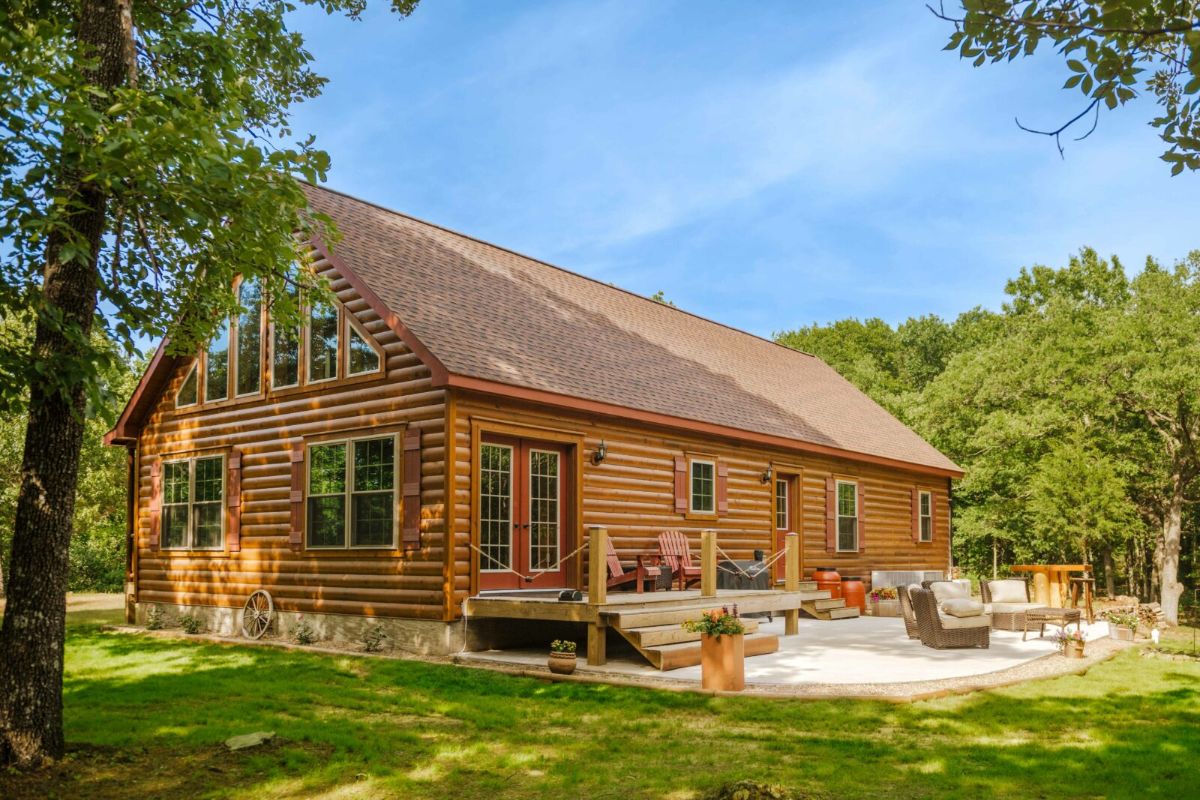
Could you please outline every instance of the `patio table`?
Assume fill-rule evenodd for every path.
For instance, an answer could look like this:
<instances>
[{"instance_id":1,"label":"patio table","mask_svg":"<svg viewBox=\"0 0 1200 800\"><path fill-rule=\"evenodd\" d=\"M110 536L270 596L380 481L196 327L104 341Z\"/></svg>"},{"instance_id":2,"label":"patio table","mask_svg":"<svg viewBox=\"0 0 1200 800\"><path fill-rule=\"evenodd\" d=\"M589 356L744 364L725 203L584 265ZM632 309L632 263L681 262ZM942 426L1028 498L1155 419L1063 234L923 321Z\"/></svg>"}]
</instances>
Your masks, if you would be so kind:
<instances>
[{"instance_id":1,"label":"patio table","mask_svg":"<svg viewBox=\"0 0 1200 800\"><path fill-rule=\"evenodd\" d=\"M1048 564L1046 565L1018 565L1011 567L1011 571L1032 573L1033 593L1032 601L1053 608L1063 608L1066 600L1066 588L1069 584L1070 572L1084 572L1090 574L1091 569L1090 565L1074 565Z\"/></svg>"}]
</instances>

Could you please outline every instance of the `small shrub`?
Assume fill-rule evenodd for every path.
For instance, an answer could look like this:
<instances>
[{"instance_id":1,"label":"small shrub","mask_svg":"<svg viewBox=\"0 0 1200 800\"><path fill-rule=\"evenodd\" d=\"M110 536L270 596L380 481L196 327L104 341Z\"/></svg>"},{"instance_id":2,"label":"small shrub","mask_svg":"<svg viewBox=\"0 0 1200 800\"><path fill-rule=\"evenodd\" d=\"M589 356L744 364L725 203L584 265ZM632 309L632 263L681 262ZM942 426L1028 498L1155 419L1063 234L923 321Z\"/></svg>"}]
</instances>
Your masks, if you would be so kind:
<instances>
[{"instance_id":1,"label":"small shrub","mask_svg":"<svg viewBox=\"0 0 1200 800\"><path fill-rule=\"evenodd\" d=\"M577 651L577 646L576 642L569 640L554 640L550 645L551 652L573 654Z\"/></svg>"},{"instance_id":2,"label":"small shrub","mask_svg":"<svg viewBox=\"0 0 1200 800\"><path fill-rule=\"evenodd\" d=\"M362 639L363 648L365 652L373 653L382 651L385 642L388 638L384 625L377 623L367 630Z\"/></svg>"},{"instance_id":3,"label":"small shrub","mask_svg":"<svg viewBox=\"0 0 1200 800\"><path fill-rule=\"evenodd\" d=\"M180 624L185 633L192 635L200 633L203 628L203 622L199 617L190 613L180 617Z\"/></svg>"},{"instance_id":4,"label":"small shrub","mask_svg":"<svg viewBox=\"0 0 1200 800\"><path fill-rule=\"evenodd\" d=\"M160 605L152 605L147 612L146 621L146 628L149 630L159 630L165 627L167 622L167 617L166 613Z\"/></svg>"},{"instance_id":5,"label":"small shrub","mask_svg":"<svg viewBox=\"0 0 1200 800\"><path fill-rule=\"evenodd\" d=\"M296 643L302 645L310 645L316 641L316 632L310 623L301 614L297 616L298 621L293 631L293 638Z\"/></svg>"}]
</instances>

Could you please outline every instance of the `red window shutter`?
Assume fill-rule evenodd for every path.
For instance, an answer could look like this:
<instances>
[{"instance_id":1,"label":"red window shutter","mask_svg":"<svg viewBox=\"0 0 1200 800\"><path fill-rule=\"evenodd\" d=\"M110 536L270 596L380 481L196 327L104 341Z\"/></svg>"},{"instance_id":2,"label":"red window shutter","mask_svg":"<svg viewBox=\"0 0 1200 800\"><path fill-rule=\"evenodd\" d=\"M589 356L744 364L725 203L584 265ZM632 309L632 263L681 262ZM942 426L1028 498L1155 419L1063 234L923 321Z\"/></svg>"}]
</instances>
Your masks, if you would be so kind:
<instances>
[{"instance_id":1,"label":"red window shutter","mask_svg":"<svg viewBox=\"0 0 1200 800\"><path fill-rule=\"evenodd\" d=\"M931 491L930 493L930 506L931 528L931 534L930 541L932 542L936 537L936 494Z\"/></svg>"},{"instance_id":2,"label":"red window shutter","mask_svg":"<svg viewBox=\"0 0 1200 800\"><path fill-rule=\"evenodd\" d=\"M293 445L290 451L291 481L290 501L291 515L289 535L289 545L292 551L300 551L302 546L304 525L304 446L302 441Z\"/></svg>"},{"instance_id":3,"label":"red window shutter","mask_svg":"<svg viewBox=\"0 0 1200 800\"><path fill-rule=\"evenodd\" d=\"M226 541L228 552L233 553L240 552L241 483L242 461L242 454L240 450L234 449L228 455L228 483L227 496L228 518Z\"/></svg>"},{"instance_id":4,"label":"red window shutter","mask_svg":"<svg viewBox=\"0 0 1200 800\"><path fill-rule=\"evenodd\" d=\"M161 470L161 461L155 458L151 463L150 473L151 477L151 495L149 507L149 546L151 550L157 551L159 547L162 501Z\"/></svg>"},{"instance_id":5,"label":"red window shutter","mask_svg":"<svg viewBox=\"0 0 1200 800\"><path fill-rule=\"evenodd\" d=\"M920 491L917 487L913 487L911 493L911 531L912 541L917 544L920 540Z\"/></svg>"},{"instance_id":6,"label":"red window shutter","mask_svg":"<svg viewBox=\"0 0 1200 800\"><path fill-rule=\"evenodd\" d=\"M832 553L836 551L837 515L836 480L831 476L826 478L825 486L826 490L826 551Z\"/></svg>"},{"instance_id":7,"label":"red window shutter","mask_svg":"<svg viewBox=\"0 0 1200 800\"><path fill-rule=\"evenodd\" d=\"M688 488L687 459L682 456L674 456L674 500L676 513L686 513L688 509Z\"/></svg>"},{"instance_id":8,"label":"red window shutter","mask_svg":"<svg viewBox=\"0 0 1200 800\"><path fill-rule=\"evenodd\" d=\"M421 499L421 433L419 429L410 428L405 431L403 439L403 497L402 501L403 515L402 541L405 548L418 548L420 543Z\"/></svg>"},{"instance_id":9,"label":"red window shutter","mask_svg":"<svg viewBox=\"0 0 1200 800\"><path fill-rule=\"evenodd\" d=\"M728 465L723 462L718 462L716 468L716 482L717 510L719 514L727 513L729 508L728 495Z\"/></svg>"},{"instance_id":10,"label":"red window shutter","mask_svg":"<svg viewBox=\"0 0 1200 800\"><path fill-rule=\"evenodd\" d=\"M860 553L865 551L865 494L863 485L860 481L857 485L857 520L858 542L858 549Z\"/></svg>"}]
</instances>

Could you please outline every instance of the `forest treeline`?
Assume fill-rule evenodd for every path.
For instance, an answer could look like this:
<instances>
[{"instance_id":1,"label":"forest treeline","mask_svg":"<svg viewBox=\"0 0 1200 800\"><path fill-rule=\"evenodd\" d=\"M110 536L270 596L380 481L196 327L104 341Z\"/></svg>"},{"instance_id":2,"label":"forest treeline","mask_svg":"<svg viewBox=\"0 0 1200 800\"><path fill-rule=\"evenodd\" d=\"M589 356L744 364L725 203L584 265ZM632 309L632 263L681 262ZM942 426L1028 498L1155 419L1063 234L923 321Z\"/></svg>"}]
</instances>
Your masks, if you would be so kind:
<instances>
[{"instance_id":1,"label":"forest treeline","mask_svg":"<svg viewBox=\"0 0 1200 800\"><path fill-rule=\"evenodd\" d=\"M1139 273L1130 277L1120 262L1085 248L1063 268L1027 267L1005 285L1006 301L998 312L975 308L950 321L934 316L914 317L894 327L879 319L851 319L778 333L778 342L819 356L953 459L967 472L953 489L955 562L971 575L989 575L1012 563L1093 563L1102 588L1174 605L1187 585L1186 603L1194 600L1198 523L1200 411L1200 250L1168 268L1150 259Z\"/></svg>"}]
</instances>

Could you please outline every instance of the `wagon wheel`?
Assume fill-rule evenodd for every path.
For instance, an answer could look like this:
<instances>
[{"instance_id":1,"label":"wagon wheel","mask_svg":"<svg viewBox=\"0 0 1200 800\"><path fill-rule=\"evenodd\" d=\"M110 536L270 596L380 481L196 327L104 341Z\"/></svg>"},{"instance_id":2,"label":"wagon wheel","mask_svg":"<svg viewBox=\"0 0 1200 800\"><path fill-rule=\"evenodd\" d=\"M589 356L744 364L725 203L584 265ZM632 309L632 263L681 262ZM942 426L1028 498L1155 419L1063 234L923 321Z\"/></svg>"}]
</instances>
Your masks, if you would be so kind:
<instances>
[{"instance_id":1,"label":"wagon wheel","mask_svg":"<svg viewBox=\"0 0 1200 800\"><path fill-rule=\"evenodd\" d=\"M250 595L243 608L241 628L244 637L257 640L262 637L269 629L273 616L273 601L269 593L264 590L257 590Z\"/></svg>"}]
</instances>

